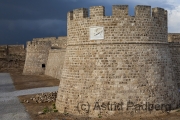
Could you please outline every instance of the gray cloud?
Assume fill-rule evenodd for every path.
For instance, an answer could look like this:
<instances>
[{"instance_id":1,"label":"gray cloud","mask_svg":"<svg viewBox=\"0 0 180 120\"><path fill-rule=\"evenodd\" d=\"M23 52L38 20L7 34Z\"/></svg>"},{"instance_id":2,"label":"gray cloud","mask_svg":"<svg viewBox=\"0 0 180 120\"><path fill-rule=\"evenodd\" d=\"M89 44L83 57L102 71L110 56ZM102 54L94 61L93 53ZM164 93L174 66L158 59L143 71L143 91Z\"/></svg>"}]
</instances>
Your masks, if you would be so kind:
<instances>
[{"instance_id":1,"label":"gray cloud","mask_svg":"<svg viewBox=\"0 0 180 120\"><path fill-rule=\"evenodd\" d=\"M144 1L140 0L88 0L0 0L0 44L13 44L20 43L25 44L27 40L32 40L33 38L40 37L63 36L67 34L66 31L67 31L66 24L67 12L77 8L88 8L91 6L98 6L100 5L105 6L105 12L108 16L112 14L112 5L120 4L129 5L129 11L130 15L134 15L134 7L137 5L141 4L145 5L149 5L153 7L157 7L168 8L168 10L173 14L169 17L174 19L173 15L179 15L176 9L176 14L174 11L175 7L173 2L170 3L170 0L158 0L160 1L152 0L148 0ZM174 28L174 27L178 27L171 23L174 20L170 20L171 22L170 31L177 30L179 30ZM179 25L178 21L175 23ZM174 0L172 1L176 1L178 0ZM178 7L176 6L176 8L180 8Z\"/></svg>"}]
</instances>

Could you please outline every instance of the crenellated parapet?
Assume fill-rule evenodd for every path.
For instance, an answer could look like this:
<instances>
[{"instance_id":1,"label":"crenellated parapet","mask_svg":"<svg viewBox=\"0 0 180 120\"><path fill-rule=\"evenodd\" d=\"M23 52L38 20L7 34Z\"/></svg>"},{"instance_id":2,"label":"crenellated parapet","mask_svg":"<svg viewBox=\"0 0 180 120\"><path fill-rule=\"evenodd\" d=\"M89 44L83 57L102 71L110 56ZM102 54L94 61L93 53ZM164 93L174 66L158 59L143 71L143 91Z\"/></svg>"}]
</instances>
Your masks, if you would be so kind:
<instances>
[{"instance_id":1,"label":"crenellated parapet","mask_svg":"<svg viewBox=\"0 0 180 120\"><path fill-rule=\"evenodd\" d=\"M88 17L88 9L86 8L81 8L75 9L72 11L68 12L67 18L70 20L80 19L84 18L88 18L90 19L98 17L105 17L103 18L110 17L114 17L131 16L128 13L128 5L113 5L112 8L112 16L105 16L105 7L103 6L93 6L89 8L89 9L90 12ZM145 18L149 18L153 17L160 18L167 18L167 10L165 10L162 8L152 8L151 10L151 6L139 5L138 4L135 8L135 12L134 10L135 16L133 17Z\"/></svg>"},{"instance_id":2,"label":"crenellated parapet","mask_svg":"<svg viewBox=\"0 0 180 120\"><path fill-rule=\"evenodd\" d=\"M144 18L150 18L151 16L151 6L150 6L139 5L135 7L135 17Z\"/></svg>"},{"instance_id":3,"label":"crenellated parapet","mask_svg":"<svg viewBox=\"0 0 180 120\"><path fill-rule=\"evenodd\" d=\"M50 41L52 47L55 48L66 48L67 40L67 36L60 36L58 37L52 37L38 38L33 38L33 40L28 42L27 41L27 46L32 47L38 45L42 45L49 44Z\"/></svg>"},{"instance_id":4,"label":"crenellated parapet","mask_svg":"<svg viewBox=\"0 0 180 120\"><path fill-rule=\"evenodd\" d=\"M58 38L54 37L45 37L43 38L33 38L33 41L47 41L56 40Z\"/></svg>"},{"instance_id":5,"label":"crenellated parapet","mask_svg":"<svg viewBox=\"0 0 180 120\"><path fill-rule=\"evenodd\" d=\"M91 18L96 17L101 17L105 16L105 7L103 6L93 6L91 7L90 8L90 16Z\"/></svg>"},{"instance_id":6,"label":"crenellated parapet","mask_svg":"<svg viewBox=\"0 0 180 120\"><path fill-rule=\"evenodd\" d=\"M119 17L129 16L128 15L128 5L113 5L112 10L112 16Z\"/></svg>"},{"instance_id":7,"label":"crenellated parapet","mask_svg":"<svg viewBox=\"0 0 180 120\"><path fill-rule=\"evenodd\" d=\"M27 49L26 47L27 52L40 52L49 50L51 47L51 42L49 41L28 41L27 44Z\"/></svg>"},{"instance_id":8,"label":"crenellated parapet","mask_svg":"<svg viewBox=\"0 0 180 120\"><path fill-rule=\"evenodd\" d=\"M152 8L152 17L158 18L159 19L163 19L161 20L165 19L166 21L167 17L167 10L162 9L164 8L155 7L157 8Z\"/></svg>"},{"instance_id":9,"label":"crenellated parapet","mask_svg":"<svg viewBox=\"0 0 180 120\"><path fill-rule=\"evenodd\" d=\"M31 46L40 45L48 45L52 42L48 41L27 41L27 46Z\"/></svg>"},{"instance_id":10,"label":"crenellated parapet","mask_svg":"<svg viewBox=\"0 0 180 120\"><path fill-rule=\"evenodd\" d=\"M81 9L75 9L73 12L73 18L77 19L80 18L84 18L88 16L88 12L87 9L83 8L79 8Z\"/></svg>"},{"instance_id":11,"label":"crenellated parapet","mask_svg":"<svg viewBox=\"0 0 180 120\"><path fill-rule=\"evenodd\" d=\"M139 5L135 7L135 16L130 16L128 13L128 5L113 5L112 8L112 16L105 16L105 8L102 6L96 6L90 7L89 12L90 10L89 17L88 14L88 9L84 8L75 9L75 10L68 12L67 16L68 22L68 40L67 45L88 44L100 44L123 43L166 43L168 42L167 37L167 11L162 8L152 8L151 10L151 6L149 6ZM92 27L102 27L104 35L101 37L104 39L91 39L90 32Z\"/></svg>"}]
</instances>

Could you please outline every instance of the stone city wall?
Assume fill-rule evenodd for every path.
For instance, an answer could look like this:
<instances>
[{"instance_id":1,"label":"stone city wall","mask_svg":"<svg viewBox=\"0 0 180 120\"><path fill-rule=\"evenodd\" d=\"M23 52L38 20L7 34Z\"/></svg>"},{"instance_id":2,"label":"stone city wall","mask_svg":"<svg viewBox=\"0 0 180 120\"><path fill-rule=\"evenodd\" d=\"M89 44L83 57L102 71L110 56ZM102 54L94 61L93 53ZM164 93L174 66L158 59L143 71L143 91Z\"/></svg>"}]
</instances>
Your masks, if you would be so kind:
<instances>
[{"instance_id":1,"label":"stone city wall","mask_svg":"<svg viewBox=\"0 0 180 120\"><path fill-rule=\"evenodd\" d=\"M61 71L64 57L66 45L67 43L67 37L65 36L64 36L56 38L56 37L39 38L35 38L31 41L27 42L27 46L26 59L25 65L23 73L26 74L46 74L54 77L60 79ZM58 69L55 68L59 65ZM46 69L46 73L45 71ZM57 58L58 57L60 58Z\"/></svg>"},{"instance_id":2,"label":"stone city wall","mask_svg":"<svg viewBox=\"0 0 180 120\"><path fill-rule=\"evenodd\" d=\"M25 58L25 50L24 45L0 45L0 58L7 58L7 56L13 56L15 57L11 59L17 59L15 58L19 59L16 57L21 56L22 56L23 61Z\"/></svg>"},{"instance_id":3,"label":"stone city wall","mask_svg":"<svg viewBox=\"0 0 180 120\"><path fill-rule=\"evenodd\" d=\"M174 80L176 80L178 84L179 90L180 88L180 33L169 33L168 36L169 45L172 56L173 66L174 76Z\"/></svg>"},{"instance_id":4,"label":"stone city wall","mask_svg":"<svg viewBox=\"0 0 180 120\"><path fill-rule=\"evenodd\" d=\"M45 68L47 65L47 61L49 53L49 51L51 47L51 42L49 41L28 41L27 43L26 54L26 58L24 67L23 74L37 74L35 75L44 74L45 72Z\"/></svg>"},{"instance_id":5,"label":"stone city wall","mask_svg":"<svg viewBox=\"0 0 180 120\"><path fill-rule=\"evenodd\" d=\"M7 45L0 45L0 56L1 60L3 57L5 59L7 55Z\"/></svg>"},{"instance_id":6,"label":"stone city wall","mask_svg":"<svg viewBox=\"0 0 180 120\"><path fill-rule=\"evenodd\" d=\"M48 58L47 65L45 72L46 75L51 76L60 80L61 79L61 75L63 66L64 59L66 50L64 49L51 49L49 52Z\"/></svg>"},{"instance_id":7,"label":"stone city wall","mask_svg":"<svg viewBox=\"0 0 180 120\"><path fill-rule=\"evenodd\" d=\"M52 48L66 48L67 38L67 36L61 36L59 37L55 38L57 37L52 37L38 38L33 38L33 41L51 41Z\"/></svg>"},{"instance_id":8,"label":"stone city wall","mask_svg":"<svg viewBox=\"0 0 180 120\"><path fill-rule=\"evenodd\" d=\"M25 51L26 53L24 45L9 45L7 46L8 50L8 55L10 60L15 60L13 59L25 61Z\"/></svg>"},{"instance_id":9,"label":"stone city wall","mask_svg":"<svg viewBox=\"0 0 180 120\"><path fill-rule=\"evenodd\" d=\"M161 8L152 8L149 6L145 6L139 5L135 7L135 16L128 16L128 6L124 5L115 5L112 9L112 16L105 16L105 10L103 6L96 6L90 7L90 16L88 16L88 9L84 8L76 9L67 13L68 27L67 46L63 69L56 102L56 106L59 111L63 113L66 112L78 115L86 115L96 117L101 113L102 116L108 116L113 114L117 111L101 110L103 111L93 110L95 102L106 103L124 101L123 109L126 110L127 102L130 100L138 105L149 101L152 104L171 104L172 108L173 109L177 107L179 100L177 83L172 78L172 65L171 56L168 44L167 33L167 11ZM89 111L78 110L78 104L88 104L90 106ZM95 26L96 27L104 28L100 32L96 29L92 35L90 28ZM152 9L152 15L150 14ZM97 37L103 37L100 39ZM93 35L94 39L91 38Z\"/></svg>"},{"instance_id":10,"label":"stone city wall","mask_svg":"<svg viewBox=\"0 0 180 120\"><path fill-rule=\"evenodd\" d=\"M8 72L8 70L13 69L18 69L22 72L24 66L25 58L25 50L24 45L0 45L0 71L3 72Z\"/></svg>"}]
</instances>

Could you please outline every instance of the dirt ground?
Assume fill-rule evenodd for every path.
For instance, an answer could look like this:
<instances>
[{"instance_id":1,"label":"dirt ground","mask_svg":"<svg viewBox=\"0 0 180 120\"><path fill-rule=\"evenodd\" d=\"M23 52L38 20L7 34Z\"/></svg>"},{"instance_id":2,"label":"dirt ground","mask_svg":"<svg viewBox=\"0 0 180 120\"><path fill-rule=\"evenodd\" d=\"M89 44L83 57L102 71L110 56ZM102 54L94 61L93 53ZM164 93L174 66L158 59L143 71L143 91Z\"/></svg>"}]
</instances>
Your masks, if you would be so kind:
<instances>
[{"instance_id":1,"label":"dirt ground","mask_svg":"<svg viewBox=\"0 0 180 120\"><path fill-rule=\"evenodd\" d=\"M3 72L10 73L12 79L15 87L17 91L18 90L21 90L34 88L47 87L55 86L59 86L60 81L59 80L49 76L43 75L22 75L22 70L18 69L15 70L11 69L7 69L9 70L0 71L1 73Z\"/></svg>"},{"instance_id":2,"label":"dirt ground","mask_svg":"<svg viewBox=\"0 0 180 120\"><path fill-rule=\"evenodd\" d=\"M15 74L11 74L11 78L13 79L14 85L17 91L18 90L29 89L33 88L48 87L54 86L58 86L60 81L57 79L53 78L49 76L41 75L29 75Z\"/></svg>"},{"instance_id":3,"label":"dirt ground","mask_svg":"<svg viewBox=\"0 0 180 120\"><path fill-rule=\"evenodd\" d=\"M25 107L26 110L29 114L32 120L180 120L180 112L177 111L179 110L175 110L172 112L163 114L149 117L145 117L140 116L136 117L129 115L124 115L120 114L112 116L109 118L89 118L85 117L75 116L68 114L64 114L56 112L53 112L52 110L54 102L46 103L36 103L29 98L31 98L36 95L27 95L23 96L20 96L18 97L20 101ZM43 87L58 86L60 81L51 77L42 75L22 75L22 70L16 70L18 69L14 70L0 71L1 72L9 72L14 83L16 89L19 90L26 89ZM41 112L46 109L47 111L47 108L49 112L43 113L45 114L38 115L38 112ZM30 103L23 102L24 100L28 100L29 102Z\"/></svg>"},{"instance_id":4,"label":"dirt ground","mask_svg":"<svg viewBox=\"0 0 180 120\"><path fill-rule=\"evenodd\" d=\"M23 104L25 107L27 111L30 115L32 119L33 120L180 120L180 112L177 111L179 110L175 110L169 113L164 113L160 115L153 115L150 117L142 116L144 117L138 116L136 117L129 114L130 115L126 115L118 114L108 118L92 118L76 116L71 115L67 114L64 114L56 112L52 112L50 109L54 108L52 107L54 103L55 102L47 103L35 103L34 101L30 100L30 98L36 96L34 95L28 95L24 96L20 96L19 99ZM47 108L51 111L49 112L44 114L38 115L38 112L42 111L46 108ZM24 98L25 100L29 100L29 103L25 103L23 102Z\"/></svg>"}]
</instances>

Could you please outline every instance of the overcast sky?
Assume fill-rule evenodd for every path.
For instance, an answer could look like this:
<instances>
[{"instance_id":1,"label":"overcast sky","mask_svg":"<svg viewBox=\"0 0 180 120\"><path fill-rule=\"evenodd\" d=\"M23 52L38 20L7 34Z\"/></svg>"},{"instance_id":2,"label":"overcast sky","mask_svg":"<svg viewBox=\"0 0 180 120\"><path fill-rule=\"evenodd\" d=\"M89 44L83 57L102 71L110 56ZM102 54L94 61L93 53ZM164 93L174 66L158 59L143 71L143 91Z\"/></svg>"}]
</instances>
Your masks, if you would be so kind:
<instances>
[{"instance_id":1,"label":"overcast sky","mask_svg":"<svg viewBox=\"0 0 180 120\"><path fill-rule=\"evenodd\" d=\"M101 6L99 5L105 6L105 12L107 16L111 15L112 11L112 5L129 5L129 14L134 16L134 7L137 5L149 5L153 8L154 7L160 7L168 10L168 32L180 33L180 0L0 0L0 45L5 44L24 44L28 41L32 40L33 38L44 37L51 37L66 36L67 34L66 20L67 12L77 8L88 8L91 6Z\"/></svg>"}]
</instances>

